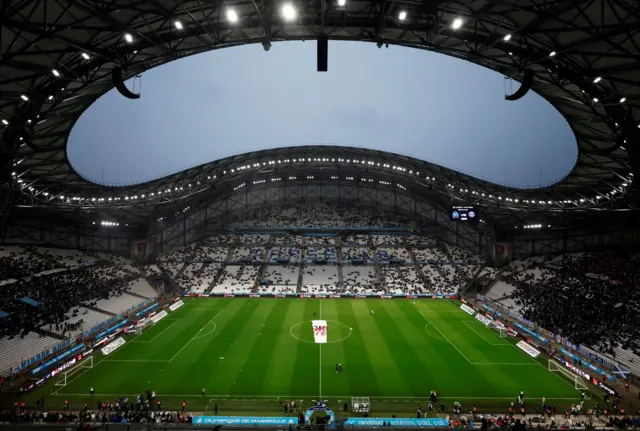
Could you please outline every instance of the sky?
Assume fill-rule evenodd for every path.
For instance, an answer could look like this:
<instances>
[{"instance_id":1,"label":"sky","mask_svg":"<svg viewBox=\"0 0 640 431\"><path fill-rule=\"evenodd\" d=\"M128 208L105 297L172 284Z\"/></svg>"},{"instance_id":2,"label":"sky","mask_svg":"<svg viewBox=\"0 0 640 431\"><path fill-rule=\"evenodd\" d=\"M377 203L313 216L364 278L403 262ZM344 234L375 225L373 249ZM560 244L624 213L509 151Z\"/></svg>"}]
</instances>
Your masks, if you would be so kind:
<instances>
[{"instance_id":1,"label":"sky","mask_svg":"<svg viewBox=\"0 0 640 431\"><path fill-rule=\"evenodd\" d=\"M255 150L302 145L339 145L376 149L414 157L502 185L526 188L534 188L558 182L572 170L577 158L576 140L567 122L551 104L532 91L516 103L505 101L505 80L502 75L466 61L430 52L402 47L379 48L369 43L329 41L329 72L316 72L316 42L276 42L268 53L259 45L248 45L200 54L163 65L142 74L140 100L128 100L112 89L87 109L71 131L68 146L68 156L73 167L86 178L102 184L127 185L148 181L214 160ZM506 92L511 93L520 85L514 81Z\"/></svg>"}]
</instances>

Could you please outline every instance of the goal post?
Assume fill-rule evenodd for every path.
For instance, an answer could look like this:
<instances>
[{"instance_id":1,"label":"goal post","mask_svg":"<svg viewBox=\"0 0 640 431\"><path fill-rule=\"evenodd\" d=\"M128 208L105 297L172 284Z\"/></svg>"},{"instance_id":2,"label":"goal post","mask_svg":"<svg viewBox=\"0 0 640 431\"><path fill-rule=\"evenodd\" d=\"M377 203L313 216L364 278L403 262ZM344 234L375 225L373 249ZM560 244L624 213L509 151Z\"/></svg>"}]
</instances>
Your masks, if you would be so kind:
<instances>
[{"instance_id":1,"label":"goal post","mask_svg":"<svg viewBox=\"0 0 640 431\"><path fill-rule=\"evenodd\" d=\"M571 382L576 390L586 390L588 389L584 381L583 377L573 373L565 368L563 365L549 358L548 364L548 368L550 372L555 373L559 373L563 375L567 379Z\"/></svg>"},{"instance_id":2,"label":"goal post","mask_svg":"<svg viewBox=\"0 0 640 431\"><path fill-rule=\"evenodd\" d=\"M93 368L94 364L94 360L93 356L89 356L88 358L84 359L78 363L68 370L63 372L58 380L55 384L55 386L64 387L69 382L71 377L80 372Z\"/></svg>"},{"instance_id":3,"label":"goal post","mask_svg":"<svg viewBox=\"0 0 640 431\"><path fill-rule=\"evenodd\" d=\"M507 328L504 325L500 324L496 324L496 322L492 322L487 326L500 334L498 335L502 338L507 338L508 334Z\"/></svg>"}]
</instances>

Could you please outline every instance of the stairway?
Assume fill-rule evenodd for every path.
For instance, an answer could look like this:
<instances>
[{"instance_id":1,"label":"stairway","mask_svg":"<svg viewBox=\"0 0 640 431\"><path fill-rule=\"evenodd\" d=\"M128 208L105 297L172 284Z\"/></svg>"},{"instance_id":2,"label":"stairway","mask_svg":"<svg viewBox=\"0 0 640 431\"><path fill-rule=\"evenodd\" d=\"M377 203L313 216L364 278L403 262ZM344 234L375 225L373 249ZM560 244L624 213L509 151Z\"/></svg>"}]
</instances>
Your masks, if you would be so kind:
<instances>
[{"instance_id":1,"label":"stairway","mask_svg":"<svg viewBox=\"0 0 640 431\"><path fill-rule=\"evenodd\" d=\"M173 288L170 290L180 291L179 287L175 281L170 276L169 272L162 266L160 262L156 264L162 273L164 280L169 282L169 285ZM166 287L164 290L167 291ZM151 283L152 287L154 286Z\"/></svg>"},{"instance_id":2,"label":"stairway","mask_svg":"<svg viewBox=\"0 0 640 431\"><path fill-rule=\"evenodd\" d=\"M494 287L497 282L503 280L503 271L505 267L499 269L494 278L487 286L483 291L482 294L485 295Z\"/></svg>"},{"instance_id":3,"label":"stairway","mask_svg":"<svg viewBox=\"0 0 640 431\"><path fill-rule=\"evenodd\" d=\"M301 293L302 292L301 290L303 281L303 277L305 266L306 265L302 264L299 267L299 271L298 275L296 291L297 293Z\"/></svg>"},{"instance_id":4,"label":"stairway","mask_svg":"<svg viewBox=\"0 0 640 431\"><path fill-rule=\"evenodd\" d=\"M254 283L253 291L257 291L261 284L262 280L264 280L264 277L267 270L267 266L265 263L261 263L260 267L256 276L256 279Z\"/></svg>"},{"instance_id":5,"label":"stairway","mask_svg":"<svg viewBox=\"0 0 640 431\"><path fill-rule=\"evenodd\" d=\"M88 305L82 305L82 307L100 313L110 316L116 316L116 313L111 312L101 309L100 308Z\"/></svg>"},{"instance_id":6,"label":"stairway","mask_svg":"<svg viewBox=\"0 0 640 431\"><path fill-rule=\"evenodd\" d=\"M0 241L3 241L6 235L5 229L6 223L10 215L15 200L18 195L19 191L12 187L5 185L1 185L0 188Z\"/></svg>"},{"instance_id":7,"label":"stairway","mask_svg":"<svg viewBox=\"0 0 640 431\"><path fill-rule=\"evenodd\" d=\"M211 292L215 286L217 286L226 266L222 264L221 263L220 267L214 276L206 291Z\"/></svg>"},{"instance_id":8,"label":"stairway","mask_svg":"<svg viewBox=\"0 0 640 431\"><path fill-rule=\"evenodd\" d=\"M32 329L32 331L41 335L53 338L60 340L64 340L67 338L66 337L57 333L47 330L39 328L35 328L37 329Z\"/></svg>"},{"instance_id":9,"label":"stairway","mask_svg":"<svg viewBox=\"0 0 640 431\"><path fill-rule=\"evenodd\" d=\"M403 243L405 247L409 254L409 256L411 260L411 266L413 266L421 281L426 287L427 285L426 281L425 283L426 278L424 272L422 268L417 262L417 260L412 247L411 247L406 243L406 239L403 238ZM430 285L429 288L431 289Z\"/></svg>"},{"instance_id":10,"label":"stairway","mask_svg":"<svg viewBox=\"0 0 640 431\"><path fill-rule=\"evenodd\" d=\"M125 292L122 293L139 298L145 300L151 298L129 291Z\"/></svg>"}]
</instances>

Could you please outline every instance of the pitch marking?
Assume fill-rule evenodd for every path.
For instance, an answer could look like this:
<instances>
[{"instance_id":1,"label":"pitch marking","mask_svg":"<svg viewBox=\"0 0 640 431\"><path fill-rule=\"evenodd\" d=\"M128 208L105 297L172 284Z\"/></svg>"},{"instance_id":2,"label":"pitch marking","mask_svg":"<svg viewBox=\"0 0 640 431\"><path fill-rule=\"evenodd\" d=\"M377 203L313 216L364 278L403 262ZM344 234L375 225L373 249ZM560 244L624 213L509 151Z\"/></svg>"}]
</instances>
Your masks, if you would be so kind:
<instances>
[{"instance_id":1,"label":"pitch marking","mask_svg":"<svg viewBox=\"0 0 640 431\"><path fill-rule=\"evenodd\" d=\"M283 399L314 399L318 397L311 395L207 395L205 399L227 399L231 396L239 400L257 399L279 401ZM448 396L446 397L438 396L439 399L464 400L464 399L479 400L513 400L515 397L490 397ZM378 400L382 402L387 402L395 400L428 400L429 396L421 397L414 396L408 397L389 397L381 396L379 397L368 397L372 400ZM157 397L162 397L169 398L173 397L184 398L201 398L200 394L192 393L194 394L157 394ZM95 397L105 396L110 397L114 397L135 396L140 394L111 394L95 393ZM579 397L544 397L548 400L577 400ZM356 395L325 395L324 398L348 398ZM55 396L89 396L92 394L58 394L54 393ZM538 396L527 396L528 399L541 399L543 395ZM228 400L235 401L233 398Z\"/></svg>"},{"instance_id":2,"label":"pitch marking","mask_svg":"<svg viewBox=\"0 0 640 431\"><path fill-rule=\"evenodd\" d=\"M428 327L432 326L432 324L430 323L426 323L424 328L427 333L433 337L442 341L446 341L444 339L439 336L434 334L430 331L429 331Z\"/></svg>"},{"instance_id":3,"label":"pitch marking","mask_svg":"<svg viewBox=\"0 0 640 431\"><path fill-rule=\"evenodd\" d=\"M66 383L66 385L61 387L55 391L50 394L54 395L57 395L59 392L61 390L69 385L74 381L86 373L94 369L100 365L105 359L101 360L100 360L91 368L87 368L85 371L81 372ZM132 340L128 342L132 342L136 340L142 333L141 334L134 336ZM126 343L119 351L121 352L123 349L127 347Z\"/></svg>"},{"instance_id":4,"label":"pitch marking","mask_svg":"<svg viewBox=\"0 0 640 431\"><path fill-rule=\"evenodd\" d=\"M152 342L160 336L166 331L170 328L176 323L179 321L177 320L173 320L173 322L158 334L149 340L133 340L129 342L145 343L149 343Z\"/></svg>"},{"instance_id":5,"label":"pitch marking","mask_svg":"<svg viewBox=\"0 0 640 431\"><path fill-rule=\"evenodd\" d=\"M484 335L473 328L470 322L474 322L472 321L462 321L462 322L466 327L470 329L488 343L493 346L507 346L511 344L509 343L502 342L500 343L495 343L486 338L485 337Z\"/></svg>"},{"instance_id":6,"label":"pitch marking","mask_svg":"<svg viewBox=\"0 0 640 431\"><path fill-rule=\"evenodd\" d=\"M311 341L302 339L296 336L292 333L293 328L311 321L310 320L306 321L300 322L291 326L290 331L290 335L295 339L301 342L312 344L318 344L314 342L316 341ZM353 330L352 328L349 328L349 333L344 337L340 339L331 341L326 341L328 342L324 344L330 344L339 342L343 341L348 338L351 334ZM327 320L327 322L335 323L343 326L348 327L348 325L338 321L331 320Z\"/></svg>"},{"instance_id":7,"label":"pitch marking","mask_svg":"<svg viewBox=\"0 0 640 431\"><path fill-rule=\"evenodd\" d=\"M458 347L449 340L432 322L421 312L419 313L426 319L428 323L430 323L433 328L437 330L444 339L445 340L460 353L460 354L469 364L473 363L462 353Z\"/></svg>"},{"instance_id":8,"label":"pitch marking","mask_svg":"<svg viewBox=\"0 0 640 431\"><path fill-rule=\"evenodd\" d=\"M214 319L219 315L222 310L223 309L219 309L218 313L217 313L212 317L210 321L201 328L199 332L190 339L168 362L172 362L189 344L196 339L201 338L200 335L200 331L207 326L212 322L215 324Z\"/></svg>"},{"instance_id":9,"label":"pitch marking","mask_svg":"<svg viewBox=\"0 0 640 431\"><path fill-rule=\"evenodd\" d=\"M321 374L322 368L322 343L319 343L320 348L319 349L319 398L322 399L321 397L322 389L322 372ZM319 312L320 320L322 319L321 315L322 309L321 304L322 306L322 300L320 300ZM327 329L326 327L325 330Z\"/></svg>"}]
</instances>

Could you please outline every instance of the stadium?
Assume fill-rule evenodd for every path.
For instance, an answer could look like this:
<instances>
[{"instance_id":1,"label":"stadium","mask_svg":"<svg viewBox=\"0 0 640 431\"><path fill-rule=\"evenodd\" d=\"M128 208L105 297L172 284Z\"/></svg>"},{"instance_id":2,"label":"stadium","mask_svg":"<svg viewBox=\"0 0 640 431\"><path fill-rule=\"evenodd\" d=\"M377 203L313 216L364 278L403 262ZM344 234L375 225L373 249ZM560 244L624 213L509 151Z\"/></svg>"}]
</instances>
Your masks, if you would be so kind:
<instances>
[{"instance_id":1,"label":"stadium","mask_svg":"<svg viewBox=\"0 0 640 431\"><path fill-rule=\"evenodd\" d=\"M28 0L0 5L0 122L0 389L0 428L13 429L92 424L96 429L317 428L429 427L631 427L640 411L639 252L638 193L640 66L640 10L629 0L576 3L539 1L434 3L402 1L239 2L159 1L54 2ZM432 163L400 141L388 145L266 144L256 151L232 151L149 181L113 184L89 178L71 158L70 137L84 116L112 94L133 105L148 96L139 89L144 74L218 50L232 53L244 45L259 45L271 56L282 44L303 42L317 54L317 74L331 69L326 60L338 42L367 42L383 50L396 47L463 60L517 82L501 103L517 105L527 93L535 93L551 105L567 123L578 147L575 164L561 180L525 188L501 183Z\"/></svg>"}]
</instances>

